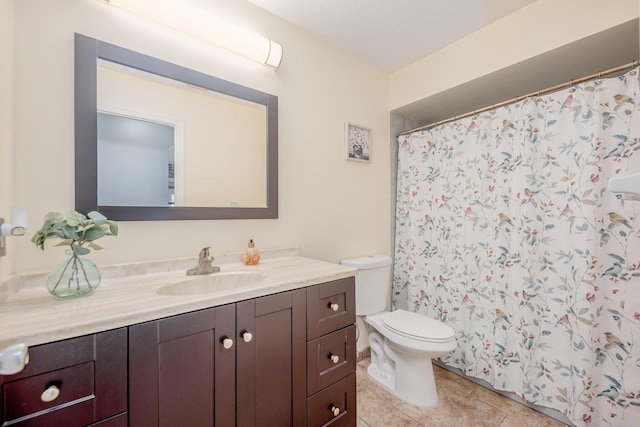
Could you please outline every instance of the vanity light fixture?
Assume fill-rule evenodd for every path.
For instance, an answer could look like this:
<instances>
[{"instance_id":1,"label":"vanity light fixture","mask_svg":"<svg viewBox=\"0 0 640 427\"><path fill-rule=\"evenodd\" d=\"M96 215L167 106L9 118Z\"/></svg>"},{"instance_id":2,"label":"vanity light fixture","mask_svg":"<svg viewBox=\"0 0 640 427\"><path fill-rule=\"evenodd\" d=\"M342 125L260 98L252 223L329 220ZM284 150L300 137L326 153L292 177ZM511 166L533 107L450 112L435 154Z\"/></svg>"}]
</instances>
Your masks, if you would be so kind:
<instances>
[{"instance_id":1,"label":"vanity light fixture","mask_svg":"<svg viewBox=\"0 0 640 427\"><path fill-rule=\"evenodd\" d=\"M225 21L184 1L172 0L100 0L100 1L190 35L247 58L276 69L282 61L283 49L279 43L258 34Z\"/></svg>"}]
</instances>

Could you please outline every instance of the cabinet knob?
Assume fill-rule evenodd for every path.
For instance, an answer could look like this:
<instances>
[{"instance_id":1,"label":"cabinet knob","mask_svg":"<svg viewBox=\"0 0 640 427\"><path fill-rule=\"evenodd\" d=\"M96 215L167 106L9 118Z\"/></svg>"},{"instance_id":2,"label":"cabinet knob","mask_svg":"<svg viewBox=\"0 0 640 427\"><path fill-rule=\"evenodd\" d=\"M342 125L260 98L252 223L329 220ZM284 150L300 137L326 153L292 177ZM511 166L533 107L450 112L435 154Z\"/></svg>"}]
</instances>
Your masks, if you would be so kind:
<instances>
[{"instance_id":1,"label":"cabinet knob","mask_svg":"<svg viewBox=\"0 0 640 427\"><path fill-rule=\"evenodd\" d=\"M339 310L339 304L335 303L330 303L329 306L330 309L335 312Z\"/></svg>"},{"instance_id":2,"label":"cabinet knob","mask_svg":"<svg viewBox=\"0 0 640 427\"><path fill-rule=\"evenodd\" d=\"M226 337L222 339L222 344L225 349L229 349L232 348L234 343L232 339L227 337Z\"/></svg>"},{"instance_id":3,"label":"cabinet knob","mask_svg":"<svg viewBox=\"0 0 640 427\"><path fill-rule=\"evenodd\" d=\"M51 402L58 398L60 394L60 389L55 385L50 385L47 389L42 392L41 397L40 397L42 402L47 402L45 403Z\"/></svg>"},{"instance_id":4,"label":"cabinet knob","mask_svg":"<svg viewBox=\"0 0 640 427\"><path fill-rule=\"evenodd\" d=\"M335 364L337 364L340 360L339 356L334 354L331 354L329 357L331 361Z\"/></svg>"},{"instance_id":5,"label":"cabinet knob","mask_svg":"<svg viewBox=\"0 0 640 427\"><path fill-rule=\"evenodd\" d=\"M241 334L243 335L241 335L244 341L244 342L248 343L252 341L253 336L250 332L246 331Z\"/></svg>"},{"instance_id":6,"label":"cabinet knob","mask_svg":"<svg viewBox=\"0 0 640 427\"><path fill-rule=\"evenodd\" d=\"M340 410L339 408L334 406L335 405L330 405L330 410L334 416L334 417L339 415L340 414Z\"/></svg>"}]
</instances>

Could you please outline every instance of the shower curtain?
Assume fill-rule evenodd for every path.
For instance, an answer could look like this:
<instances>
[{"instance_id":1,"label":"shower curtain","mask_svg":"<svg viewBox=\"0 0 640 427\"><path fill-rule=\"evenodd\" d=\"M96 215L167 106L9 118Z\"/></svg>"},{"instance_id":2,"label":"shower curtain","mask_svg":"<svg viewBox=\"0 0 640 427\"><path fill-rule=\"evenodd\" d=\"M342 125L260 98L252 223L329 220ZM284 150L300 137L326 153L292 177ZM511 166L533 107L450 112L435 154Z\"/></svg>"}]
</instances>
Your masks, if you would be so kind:
<instances>
[{"instance_id":1,"label":"shower curtain","mask_svg":"<svg viewBox=\"0 0 640 427\"><path fill-rule=\"evenodd\" d=\"M562 411L577 425L640 426L640 234L639 201L632 201L606 190L608 178L640 172L638 68L618 77L594 80L544 96L535 97L399 138L399 147L393 306L436 317L456 330L457 348L441 361L492 384L496 389L514 392L529 402Z\"/></svg>"}]
</instances>

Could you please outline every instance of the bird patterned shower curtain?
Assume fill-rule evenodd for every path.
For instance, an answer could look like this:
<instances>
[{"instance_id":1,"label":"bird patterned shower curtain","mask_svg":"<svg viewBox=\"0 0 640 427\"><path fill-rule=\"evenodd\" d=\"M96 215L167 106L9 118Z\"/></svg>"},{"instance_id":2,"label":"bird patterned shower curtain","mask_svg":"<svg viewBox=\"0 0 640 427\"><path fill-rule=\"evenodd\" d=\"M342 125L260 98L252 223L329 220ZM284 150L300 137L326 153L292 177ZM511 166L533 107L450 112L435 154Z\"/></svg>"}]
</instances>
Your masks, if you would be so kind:
<instances>
[{"instance_id":1,"label":"bird patterned shower curtain","mask_svg":"<svg viewBox=\"0 0 640 427\"><path fill-rule=\"evenodd\" d=\"M638 68L621 76L589 81L548 95L533 97L496 109L398 138L399 146L393 306L431 315L456 329L457 348L441 360L468 375L487 381L496 389L514 392L530 403L556 409L578 426L640 426L640 203L606 190L608 178L640 172L640 126Z\"/></svg>"}]
</instances>

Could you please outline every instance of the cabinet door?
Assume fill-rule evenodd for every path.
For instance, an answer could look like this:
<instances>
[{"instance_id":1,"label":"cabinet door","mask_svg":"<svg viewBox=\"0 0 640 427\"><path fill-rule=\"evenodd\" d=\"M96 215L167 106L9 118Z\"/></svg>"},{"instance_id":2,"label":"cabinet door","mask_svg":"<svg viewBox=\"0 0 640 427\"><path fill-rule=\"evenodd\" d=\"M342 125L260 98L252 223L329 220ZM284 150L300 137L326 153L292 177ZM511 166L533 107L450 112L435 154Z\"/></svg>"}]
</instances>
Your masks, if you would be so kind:
<instances>
[{"instance_id":1,"label":"cabinet door","mask_svg":"<svg viewBox=\"0 0 640 427\"><path fill-rule=\"evenodd\" d=\"M130 423L131 427L144 426L173 427L182 425L193 427L218 425L226 426L235 424L235 384L234 380L235 362L235 344L230 348L224 348L223 341L227 338L233 339L235 330L235 305L229 305L185 314L129 327L130 393Z\"/></svg>"},{"instance_id":2,"label":"cabinet door","mask_svg":"<svg viewBox=\"0 0 640 427\"><path fill-rule=\"evenodd\" d=\"M306 358L305 354L306 340L306 293L304 288L237 303L237 426L274 426L281 427L306 425L306 420Z\"/></svg>"}]
</instances>

